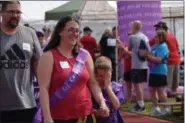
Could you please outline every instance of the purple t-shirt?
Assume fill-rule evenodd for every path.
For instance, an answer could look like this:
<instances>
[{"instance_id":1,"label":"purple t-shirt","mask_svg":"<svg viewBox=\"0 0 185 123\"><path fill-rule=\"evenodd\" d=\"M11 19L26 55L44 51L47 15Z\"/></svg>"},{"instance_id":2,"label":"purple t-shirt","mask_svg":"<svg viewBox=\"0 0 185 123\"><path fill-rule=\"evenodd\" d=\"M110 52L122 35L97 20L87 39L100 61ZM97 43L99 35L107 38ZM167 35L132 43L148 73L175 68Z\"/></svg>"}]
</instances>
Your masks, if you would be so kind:
<instances>
[{"instance_id":1,"label":"purple t-shirt","mask_svg":"<svg viewBox=\"0 0 185 123\"><path fill-rule=\"evenodd\" d=\"M110 113L109 117L102 117L97 119L97 123L124 123L123 119L120 113L120 110L117 110L113 109L113 107L110 100L106 89L102 89L102 91L103 95L106 100L106 103L110 111ZM116 82L112 82L111 84L113 91L121 103L124 99L123 85ZM94 107L95 109L99 109L99 105L94 101L93 100Z\"/></svg>"}]
</instances>

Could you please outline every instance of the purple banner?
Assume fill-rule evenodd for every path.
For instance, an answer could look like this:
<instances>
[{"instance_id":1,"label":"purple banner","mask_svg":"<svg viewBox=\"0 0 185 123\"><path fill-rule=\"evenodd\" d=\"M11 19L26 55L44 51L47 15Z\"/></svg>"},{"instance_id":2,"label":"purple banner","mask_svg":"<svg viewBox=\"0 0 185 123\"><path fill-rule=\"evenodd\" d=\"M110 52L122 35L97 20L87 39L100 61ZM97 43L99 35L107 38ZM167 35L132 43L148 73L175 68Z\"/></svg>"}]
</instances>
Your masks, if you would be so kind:
<instances>
[{"instance_id":1,"label":"purple banner","mask_svg":"<svg viewBox=\"0 0 185 123\"><path fill-rule=\"evenodd\" d=\"M161 12L161 1L117 1L117 9L119 32L121 41L126 42L124 41L128 41L128 34L131 30L131 25L130 23L135 20L140 20L143 24L142 32L150 39L155 35L155 29L153 26L160 21L161 21L162 17Z\"/></svg>"}]
</instances>

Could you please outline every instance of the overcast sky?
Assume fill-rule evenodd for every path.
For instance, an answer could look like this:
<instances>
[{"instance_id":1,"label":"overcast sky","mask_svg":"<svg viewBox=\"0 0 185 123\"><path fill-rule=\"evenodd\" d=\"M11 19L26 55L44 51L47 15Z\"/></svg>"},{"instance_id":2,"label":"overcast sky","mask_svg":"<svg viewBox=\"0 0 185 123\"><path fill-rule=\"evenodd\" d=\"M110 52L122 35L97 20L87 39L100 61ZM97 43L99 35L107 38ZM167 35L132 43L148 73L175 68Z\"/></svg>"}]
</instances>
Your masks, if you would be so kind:
<instances>
[{"instance_id":1,"label":"overcast sky","mask_svg":"<svg viewBox=\"0 0 185 123\"><path fill-rule=\"evenodd\" d=\"M44 13L47 11L57 7L63 4L67 3L67 1L21 1L22 8L23 12L23 19L28 20L43 20L44 18ZM180 1L163 1L162 4L164 6L181 6L183 5L183 1L182 0ZM116 9L116 2L114 1L109 1L108 3Z\"/></svg>"}]
</instances>

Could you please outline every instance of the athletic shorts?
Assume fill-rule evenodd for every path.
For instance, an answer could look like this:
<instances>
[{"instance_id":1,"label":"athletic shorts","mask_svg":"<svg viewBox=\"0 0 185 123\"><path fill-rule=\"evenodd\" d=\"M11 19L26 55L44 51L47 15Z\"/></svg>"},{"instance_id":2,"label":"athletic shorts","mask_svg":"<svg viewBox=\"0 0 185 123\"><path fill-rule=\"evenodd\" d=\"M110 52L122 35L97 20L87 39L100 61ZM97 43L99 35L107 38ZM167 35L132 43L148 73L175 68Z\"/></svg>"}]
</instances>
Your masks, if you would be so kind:
<instances>
[{"instance_id":1,"label":"athletic shorts","mask_svg":"<svg viewBox=\"0 0 185 123\"><path fill-rule=\"evenodd\" d=\"M167 86L167 76L165 75L154 74L150 74L149 77L149 87L163 87Z\"/></svg>"},{"instance_id":2,"label":"athletic shorts","mask_svg":"<svg viewBox=\"0 0 185 123\"><path fill-rule=\"evenodd\" d=\"M147 82L147 78L149 77L147 77L148 73L147 75L147 69L132 69L131 72L131 82L134 83L140 83Z\"/></svg>"}]
</instances>

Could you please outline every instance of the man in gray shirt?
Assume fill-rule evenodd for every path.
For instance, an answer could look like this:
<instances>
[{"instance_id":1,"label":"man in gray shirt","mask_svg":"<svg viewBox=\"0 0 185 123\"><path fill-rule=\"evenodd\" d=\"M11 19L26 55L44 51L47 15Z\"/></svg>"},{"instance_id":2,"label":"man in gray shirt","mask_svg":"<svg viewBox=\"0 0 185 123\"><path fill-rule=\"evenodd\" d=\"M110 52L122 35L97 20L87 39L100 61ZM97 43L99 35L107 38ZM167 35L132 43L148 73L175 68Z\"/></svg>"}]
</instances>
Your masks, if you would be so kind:
<instances>
[{"instance_id":1,"label":"man in gray shirt","mask_svg":"<svg viewBox=\"0 0 185 123\"><path fill-rule=\"evenodd\" d=\"M141 31L142 27L142 23L139 21L137 20L132 22L132 33L129 37L129 47L130 51L125 49L123 46L123 48L124 52L129 55L131 55L132 59L131 74L131 81L133 84L136 92L136 96L137 104L130 110L135 111L143 111L145 110L143 98L143 88L142 86L143 82L147 82L147 75L148 63L146 59L142 58L139 54L139 50L141 49L145 49L149 51L150 50L150 46L149 45L147 36L144 35Z\"/></svg>"},{"instance_id":2,"label":"man in gray shirt","mask_svg":"<svg viewBox=\"0 0 185 123\"><path fill-rule=\"evenodd\" d=\"M36 109L36 104L34 96L33 86L32 79L32 73L36 72L36 67L40 56L42 51L38 40L34 31L30 28L24 26L18 25L21 17L21 6L19 1L3 1L2 6L2 23L0 29L0 44L1 42L0 49L0 71L1 75L0 88L0 102L1 118L1 122L6 123L6 122L10 123L14 122L21 123L32 123L33 119Z\"/></svg>"},{"instance_id":3,"label":"man in gray shirt","mask_svg":"<svg viewBox=\"0 0 185 123\"><path fill-rule=\"evenodd\" d=\"M131 55L132 59L131 74L131 81L133 84L135 88L136 92L136 97L137 103L133 108L132 110L137 111L141 111L145 110L144 104L143 93L143 82L147 82L147 75L148 63L146 59L141 57L139 54L139 50L141 49L150 50L149 41L146 35L144 35L141 31L142 27L142 23L141 22L136 20L137 21L133 21L132 26L132 32L133 34L129 36L129 47L131 50L132 51Z\"/></svg>"}]
</instances>

